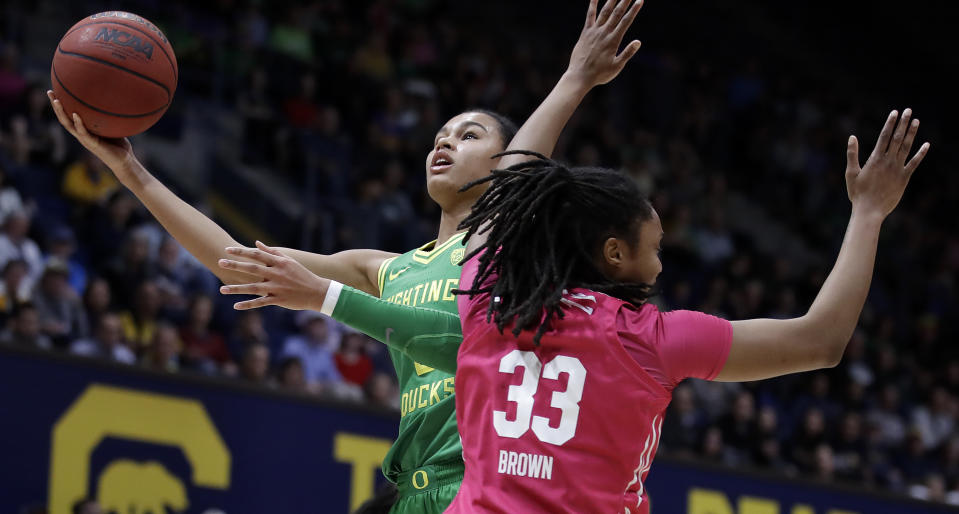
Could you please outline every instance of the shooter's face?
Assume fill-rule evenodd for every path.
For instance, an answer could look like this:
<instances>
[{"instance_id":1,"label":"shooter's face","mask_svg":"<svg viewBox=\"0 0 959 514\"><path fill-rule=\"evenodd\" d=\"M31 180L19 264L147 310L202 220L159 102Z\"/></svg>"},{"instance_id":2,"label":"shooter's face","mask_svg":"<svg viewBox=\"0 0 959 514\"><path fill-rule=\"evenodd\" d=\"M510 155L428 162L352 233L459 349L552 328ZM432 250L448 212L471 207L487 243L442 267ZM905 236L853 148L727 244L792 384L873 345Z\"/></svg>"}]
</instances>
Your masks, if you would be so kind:
<instances>
[{"instance_id":1,"label":"shooter's face","mask_svg":"<svg viewBox=\"0 0 959 514\"><path fill-rule=\"evenodd\" d=\"M427 155L426 163L428 192L433 199L443 207L449 207L458 202L469 201L470 206L486 187L479 186L463 194L458 194L459 189L467 183L486 176L496 167L498 160L493 160L492 156L504 150L499 126L495 119L486 114L475 112L466 112L451 119L437 132L432 151Z\"/></svg>"}]
</instances>

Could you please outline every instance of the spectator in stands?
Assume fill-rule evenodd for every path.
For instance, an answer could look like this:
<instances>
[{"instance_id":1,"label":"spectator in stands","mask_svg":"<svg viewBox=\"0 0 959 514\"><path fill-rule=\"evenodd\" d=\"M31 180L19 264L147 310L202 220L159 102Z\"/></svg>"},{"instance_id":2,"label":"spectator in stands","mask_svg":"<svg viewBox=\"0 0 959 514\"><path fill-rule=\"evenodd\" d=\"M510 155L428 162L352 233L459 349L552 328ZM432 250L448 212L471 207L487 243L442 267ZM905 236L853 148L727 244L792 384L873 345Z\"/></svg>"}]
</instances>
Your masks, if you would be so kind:
<instances>
[{"instance_id":1,"label":"spectator in stands","mask_svg":"<svg viewBox=\"0 0 959 514\"><path fill-rule=\"evenodd\" d=\"M892 384L887 384L880 391L878 404L867 413L867 421L879 429L879 443L887 448L897 447L904 439L906 435L906 425L900 409L900 394L898 388Z\"/></svg>"},{"instance_id":2,"label":"spectator in stands","mask_svg":"<svg viewBox=\"0 0 959 514\"><path fill-rule=\"evenodd\" d=\"M182 346L177 330L173 325L165 322L159 322L153 332L153 340L147 347L141 362L145 368L154 370L174 373L180 370L180 354Z\"/></svg>"},{"instance_id":3,"label":"spectator in stands","mask_svg":"<svg viewBox=\"0 0 959 514\"><path fill-rule=\"evenodd\" d=\"M813 449L814 466L813 477L826 482L832 481L835 476L834 457L832 449L827 443L820 443Z\"/></svg>"},{"instance_id":4,"label":"spectator in stands","mask_svg":"<svg viewBox=\"0 0 959 514\"><path fill-rule=\"evenodd\" d=\"M795 466L791 465L784 457L781 450L781 445L778 439L774 437L766 436L759 439L753 450L752 458L754 463L761 468L772 470L789 475L795 474Z\"/></svg>"},{"instance_id":5,"label":"spectator in stands","mask_svg":"<svg viewBox=\"0 0 959 514\"><path fill-rule=\"evenodd\" d=\"M135 230L128 235L123 245L122 254L110 262L104 272L104 276L109 282L119 304L126 305L133 305L136 297L136 288L143 282L150 279L154 276L154 269L150 260L150 239L146 232L139 230Z\"/></svg>"},{"instance_id":6,"label":"spectator in stands","mask_svg":"<svg viewBox=\"0 0 959 514\"><path fill-rule=\"evenodd\" d=\"M12 42L8 42L2 46L2 52L0 52L0 111L6 111L15 105L15 102L21 99L23 94L27 87L27 83L19 69L19 47Z\"/></svg>"},{"instance_id":7,"label":"spectator in stands","mask_svg":"<svg viewBox=\"0 0 959 514\"><path fill-rule=\"evenodd\" d=\"M792 406L793 419L798 420L807 415L810 409L817 409L822 415L826 423L837 419L840 409L837 401L831 394L831 382L829 376L824 372L815 372L808 382L808 388L797 396Z\"/></svg>"},{"instance_id":8,"label":"spectator in stands","mask_svg":"<svg viewBox=\"0 0 959 514\"><path fill-rule=\"evenodd\" d=\"M783 455L780 441L778 416L776 410L770 404L761 408L758 413L755 439L751 444L751 458L758 466L784 473L794 473L794 467L790 465Z\"/></svg>"},{"instance_id":9,"label":"spectator in stands","mask_svg":"<svg viewBox=\"0 0 959 514\"><path fill-rule=\"evenodd\" d=\"M82 300L88 327L94 327L100 317L110 311L112 306L112 295L109 284L103 277L95 277L89 281L83 295Z\"/></svg>"},{"instance_id":10,"label":"spectator in stands","mask_svg":"<svg viewBox=\"0 0 959 514\"><path fill-rule=\"evenodd\" d=\"M82 239L89 245L91 262L96 266L98 271L102 271L120 261L117 249L118 243L123 243L122 248L126 251L130 243L128 233L137 222L136 209L138 205L136 200L127 190L117 189L109 198L105 206L97 209L94 213L91 221L84 225L87 230L86 234L81 234ZM113 278L108 276L109 281L114 284Z\"/></svg>"},{"instance_id":11,"label":"spectator in stands","mask_svg":"<svg viewBox=\"0 0 959 514\"><path fill-rule=\"evenodd\" d=\"M133 303L133 308L121 311L120 316L124 332L124 338L135 350L139 355L153 340L155 330L160 318L161 300L159 288L154 281L148 280L140 283L136 290L136 294Z\"/></svg>"},{"instance_id":12,"label":"spectator in stands","mask_svg":"<svg viewBox=\"0 0 959 514\"><path fill-rule=\"evenodd\" d=\"M48 350L54 348L51 339L41 332L39 316L35 307L29 303L20 303L14 309L12 318L8 328L0 332L0 343L25 348Z\"/></svg>"},{"instance_id":13,"label":"spectator in stands","mask_svg":"<svg viewBox=\"0 0 959 514\"><path fill-rule=\"evenodd\" d=\"M932 391L928 402L920 405L913 410L912 417L912 423L919 434L926 450L931 450L939 446L949 437L955 433L957 410L956 400L949 395L944 387L936 386Z\"/></svg>"},{"instance_id":14,"label":"spectator in stands","mask_svg":"<svg viewBox=\"0 0 959 514\"><path fill-rule=\"evenodd\" d=\"M47 238L47 248L46 263L55 258L66 264L68 268L68 283L76 294L82 294L86 287L87 273L86 269L76 256L76 240L72 229L65 225L61 225L50 232Z\"/></svg>"},{"instance_id":15,"label":"spectator in stands","mask_svg":"<svg viewBox=\"0 0 959 514\"><path fill-rule=\"evenodd\" d=\"M76 339L86 337L89 333L89 327L79 296L75 293L67 282L69 270L66 264L58 259L52 259L47 262L45 270L36 289L32 300L39 313L43 332L50 336L55 343L63 344Z\"/></svg>"},{"instance_id":16,"label":"spectator in stands","mask_svg":"<svg viewBox=\"0 0 959 514\"><path fill-rule=\"evenodd\" d=\"M308 17L302 16L301 7L289 7L284 21L273 26L270 36L269 44L273 50L290 58L299 60L305 63L311 63L314 59L312 40L307 25Z\"/></svg>"},{"instance_id":17,"label":"spectator in stands","mask_svg":"<svg viewBox=\"0 0 959 514\"><path fill-rule=\"evenodd\" d=\"M822 411L814 407L809 407L802 419L802 425L796 432L790 442L790 458L805 472L814 472L819 469L817 449L821 444L827 444L825 419Z\"/></svg>"},{"instance_id":18,"label":"spectator in stands","mask_svg":"<svg viewBox=\"0 0 959 514\"><path fill-rule=\"evenodd\" d=\"M243 156L246 161L252 164L266 164L272 161L274 150L274 144L277 132L277 116L274 99L269 95L269 74L263 67L257 67L251 71L247 88L242 89L237 98L237 109L243 120Z\"/></svg>"},{"instance_id":19,"label":"spectator in stands","mask_svg":"<svg viewBox=\"0 0 959 514\"><path fill-rule=\"evenodd\" d=\"M866 461L867 455L867 445L862 426L862 416L857 412L846 412L841 419L838 432L832 441L833 459L836 475L840 478L856 483L864 481L867 477Z\"/></svg>"},{"instance_id":20,"label":"spectator in stands","mask_svg":"<svg viewBox=\"0 0 959 514\"><path fill-rule=\"evenodd\" d=\"M16 188L12 186L5 167L0 163L0 227L4 224L7 217L13 212L24 211L25 208L20 193Z\"/></svg>"},{"instance_id":21,"label":"spectator in stands","mask_svg":"<svg viewBox=\"0 0 959 514\"><path fill-rule=\"evenodd\" d=\"M353 57L352 64L353 70L361 76L374 82L383 82L389 79L393 73L393 61L387 50L387 42L384 34L371 32L365 44L357 50Z\"/></svg>"},{"instance_id":22,"label":"spectator in stands","mask_svg":"<svg viewBox=\"0 0 959 514\"><path fill-rule=\"evenodd\" d=\"M235 327L233 332L230 336L227 344L229 355L233 356L237 359L243 355L247 346L254 344L264 344L269 346L270 342L269 336L264 326L262 314L258 309L240 312L234 322Z\"/></svg>"},{"instance_id":23,"label":"spectator in stands","mask_svg":"<svg viewBox=\"0 0 959 514\"><path fill-rule=\"evenodd\" d=\"M163 304L165 309L180 312L188 308L188 300L193 294L200 293L211 295L216 294L219 282L215 276L199 264L194 257L185 252L179 243L171 237L165 234L161 241L157 252L156 267L156 281L163 296Z\"/></svg>"},{"instance_id":24,"label":"spectator in stands","mask_svg":"<svg viewBox=\"0 0 959 514\"><path fill-rule=\"evenodd\" d=\"M114 313L107 313L100 317L91 338L79 339L70 344L70 353L88 357L93 357L132 365L136 363L136 357L133 351L122 341L122 327L119 317Z\"/></svg>"},{"instance_id":25,"label":"spectator in stands","mask_svg":"<svg viewBox=\"0 0 959 514\"><path fill-rule=\"evenodd\" d=\"M240 377L247 382L273 387L276 385L271 379L269 370L270 358L270 354L269 347L265 344L259 343L255 343L247 346L243 354L240 369Z\"/></svg>"},{"instance_id":26,"label":"spectator in stands","mask_svg":"<svg viewBox=\"0 0 959 514\"><path fill-rule=\"evenodd\" d=\"M30 229L30 217L23 209L9 213L4 221L0 235L0 267L5 266L8 261L19 258L27 263L29 277L33 280L38 279L43 272L44 264L41 252L37 243L28 237Z\"/></svg>"},{"instance_id":27,"label":"spectator in stands","mask_svg":"<svg viewBox=\"0 0 959 514\"><path fill-rule=\"evenodd\" d=\"M62 162L66 155L67 143L65 135L54 117L45 93L45 89L38 84L30 84L25 94L25 109L13 116L10 121L13 143L13 157L19 164L35 164L58 165Z\"/></svg>"},{"instance_id":28,"label":"spectator in stands","mask_svg":"<svg viewBox=\"0 0 959 514\"><path fill-rule=\"evenodd\" d=\"M726 226L724 211L718 208L712 208L708 219L708 227L699 231L695 237L698 253L705 264L710 266L719 264L732 256L735 250L732 237Z\"/></svg>"},{"instance_id":29,"label":"spectator in stands","mask_svg":"<svg viewBox=\"0 0 959 514\"><path fill-rule=\"evenodd\" d=\"M924 447L922 437L918 430L912 429L907 433L902 446L894 457L894 461L897 467L901 472L905 482L911 484L920 482L926 478L933 470L933 463L930 458Z\"/></svg>"},{"instance_id":30,"label":"spectator in stands","mask_svg":"<svg viewBox=\"0 0 959 514\"><path fill-rule=\"evenodd\" d=\"M700 456L704 461L734 466L741 464L737 453L729 451L726 447L724 442L722 430L718 427L714 425L709 427L703 432L703 436L700 445Z\"/></svg>"},{"instance_id":31,"label":"spectator in stands","mask_svg":"<svg viewBox=\"0 0 959 514\"><path fill-rule=\"evenodd\" d=\"M299 80L299 87L297 93L285 101L283 107L288 122L294 129L301 129L314 128L318 123L320 108L316 101L316 76L312 73L304 73Z\"/></svg>"},{"instance_id":32,"label":"spectator in stands","mask_svg":"<svg viewBox=\"0 0 959 514\"><path fill-rule=\"evenodd\" d=\"M763 438L767 437L778 438L780 434L779 418L776 409L770 405L764 405L759 411L757 416L756 431L757 438Z\"/></svg>"},{"instance_id":33,"label":"spectator in stands","mask_svg":"<svg viewBox=\"0 0 959 514\"><path fill-rule=\"evenodd\" d=\"M0 310L3 314L3 320L15 308L17 304L30 301L32 297L32 287L33 283L27 275L28 272L26 262L20 259L14 259L7 262L3 268L2 279L0 282Z\"/></svg>"},{"instance_id":34,"label":"spectator in stands","mask_svg":"<svg viewBox=\"0 0 959 514\"><path fill-rule=\"evenodd\" d=\"M757 438L756 427L755 402L752 392L745 390L739 393L733 405L731 412L719 420L719 424L727 451L735 451L739 460L744 461L748 458L751 448Z\"/></svg>"},{"instance_id":35,"label":"spectator in stands","mask_svg":"<svg viewBox=\"0 0 959 514\"><path fill-rule=\"evenodd\" d=\"M392 160L387 164L383 183L384 191L378 203L380 222L383 232L384 250L401 252L418 244L410 238L411 232L407 228L415 222L415 212L408 193L402 189L407 181L403 168L402 163L397 160Z\"/></svg>"},{"instance_id":36,"label":"spectator in stands","mask_svg":"<svg viewBox=\"0 0 959 514\"><path fill-rule=\"evenodd\" d=\"M209 296L199 294L192 297L189 306L186 324L180 328L180 337L184 344L183 357L185 365L193 369L209 374L213 374L221 370L231 374L236 370L222 335L211 328L211 324L213 312L213 302Z\"/></svg>"},{"instance_id":37,"label":"spectator in stands","mask_svg":"<svg viewBox=\"0 0 959 514\"><path fill-rule=\"evenodd\" d=\"M931 473L927 475L922 483L913 484L908 490L909 495L915 498L926 501L944 503L946 502L946 482L943 476L937 473Z\"/></svg>"},{"instance_id":38,"label":"spectator in stands","mask_svg":"<svg viewBox=\"0 0 959 514\"><path fill-rule=\"evenodd\" d=\"M393 377L384 373L374 373L367 382L364 389L366 399L372 405L390 409L399 410L400 404L398 392L398 387Z\"/></svg>"},{"instance_id":39,"label":"spectator in stands","mask_svg":"<svg viewBox=\"0 0 959 514\"><path fill-rule=\"evenodd\" d=\"M310 387L324 389L328 386L342 382L343 378L337 368L331 347L337 346L337 341L329 329L326 317L314 311L303 310L297 313L296 319L299 330L298 334L291 336L284 342L281 354L284 357L294 356L299 358L303 363L306 380Z\"/></svg>"},{"instance_id":40,"label":"spectator in stands","mask_svg":"<svg viewBox=\"0 0 959 514\"><path fill-rule=\"evenodd\" d=\"M281 388L287 391L302 393L308 392L308 388L306 382L302 363L300 359L296 357L284 357L279 363L277 372L279 384Z\"/></svg>"},{"instance_id":41,"label":"spectator in stands","mask_svg":"<svg viewBox=\"0 0 959 514\"><path fill-rule=\"evenodd\" d=\"M84 213L91 207L104 204L107 200L119 187L118 181L102 161L89 152L83 152L78 160L66 167L62 184L62 191L65 197L73 202L78 209ZM84 218L81 214L78 218Z\"/></svg>"},{"instance_id":42,"label":"spectator in stands","mask_svg":"<svg viewBox=\"0 0 959 514\"><path fill-rule=\"evenodd\" d=\"M339 351L334 355L336 367L343 380L362 387L370 377L373 371L372 360L363 352L369 337L361 333L350 331L343 336Z\"/></svg>"},{"instance_id":43,"label":"spectator in stands","mask_svg":"<svg viewBox=\"0 0 959 514\"><path fill-rule=\"evenodd\" d=\"M674 452L671 454L692 457L692 452L700 438L707 421L703 412L695 404L695 399L692 387L688 384L681 384L674 389L673 398L669 406L662 426L660 446L665 450Z\"/></svg>"}]
</instances>

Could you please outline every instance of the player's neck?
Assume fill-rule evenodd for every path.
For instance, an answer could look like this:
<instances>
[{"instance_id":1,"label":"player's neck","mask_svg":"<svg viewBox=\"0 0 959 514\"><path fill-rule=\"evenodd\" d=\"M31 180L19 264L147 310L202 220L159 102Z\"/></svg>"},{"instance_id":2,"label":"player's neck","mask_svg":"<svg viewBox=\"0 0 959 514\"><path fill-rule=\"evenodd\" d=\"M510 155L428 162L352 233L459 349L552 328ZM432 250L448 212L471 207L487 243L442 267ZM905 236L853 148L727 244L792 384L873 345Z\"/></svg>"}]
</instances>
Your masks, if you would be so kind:
<instances>
[{"instance_id":1,"label":"player's neck","mask_svg":"<svg viewBox=\"0 0 959 514\"><path fill-rule=\"evenodd\" d=\"M458 227L460 223L470 212L471 206L459 207L451 210L443 209L441 217L437 239L437 246L442 244L455 234L461 231Z\"/></svg>"}]
</instances>

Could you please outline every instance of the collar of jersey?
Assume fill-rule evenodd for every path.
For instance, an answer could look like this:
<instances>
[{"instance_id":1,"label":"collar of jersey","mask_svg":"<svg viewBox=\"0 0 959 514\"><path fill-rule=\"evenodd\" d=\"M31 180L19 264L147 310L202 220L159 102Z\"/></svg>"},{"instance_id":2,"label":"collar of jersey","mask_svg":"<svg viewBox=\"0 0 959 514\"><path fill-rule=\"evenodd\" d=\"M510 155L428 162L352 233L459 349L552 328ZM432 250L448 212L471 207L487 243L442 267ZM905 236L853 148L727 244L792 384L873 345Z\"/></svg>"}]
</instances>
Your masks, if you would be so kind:
<instances>
[{"instance_id":1,"label":"collar of jersey","mask_svg":"<svg viewBox=\"0 0 959 514\"><path fill-rule=\"evenodd\" d=\"M461 232L452 236L444 243L438 247L434 247L436 243L436 239L424 245L415 251L413 255L413 260L423 264L428 264L447 249L461 242L466 232Z\"/></svg>"}]
</instances>

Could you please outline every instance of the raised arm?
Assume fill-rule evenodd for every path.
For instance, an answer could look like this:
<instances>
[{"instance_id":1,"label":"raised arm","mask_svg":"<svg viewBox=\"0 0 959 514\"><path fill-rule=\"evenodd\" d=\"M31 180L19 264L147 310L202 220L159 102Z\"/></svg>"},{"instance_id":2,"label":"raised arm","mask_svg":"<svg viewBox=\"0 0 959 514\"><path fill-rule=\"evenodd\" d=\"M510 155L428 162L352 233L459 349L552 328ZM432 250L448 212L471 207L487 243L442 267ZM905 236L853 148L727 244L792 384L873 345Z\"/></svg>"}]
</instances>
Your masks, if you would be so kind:
<instances>
[{"instance_id":1,"label":"raised arm","mask_svg":"<svg viewBox=\"0 0 959 514\"><path fill-rule=\"evenodd\" d=\"M563 129L587 93L596 86L608 83L616 77L640 48L641 42L634 39L619 53L619 47L626 33L643 5L643 0L608 0L597 13L598 0L590 0L585 23L578 40L572 52L567 70L546 98L532 114L514 136L506 151L527 150L550 156ZM505 168L529 158L521 155L510 155L502 158L498 167ZM485 240L485 234L471 235L467 250L467 255Z\"/></svg>"},{"instance_id":2,"label":"raised arm","mask_svg":"<svg viewBox=\"0 0 959 514\"><path fill-rule=\"evenodd\" d=\"M226 257L225 247L241 246L234 238L212 220L178 197L150 173L137 159L128 140L102 138L88 132L79 116L68 117L60 101L49 91L47 93L60 124L85 147L104 162L113 172L121 183L131 191L178 242L225 283L246 283L255 277L237 271L224 269L216 265L220 259ZM376 278L380 263L395 254L373 250L352 250L328 256L307 252L291 250L289 254L312 271L374 295L379 294Z\"/></svg>"},{"instance_id":3,"label":"raised arm","mask_svg":"<svg viewBox=\"0 0 959 514\"><path fill-rule=\"evenodd\" d=\"M749 381L837 365L859 319L871 282L881 224L899 202L909 179L928 151L929 143L923 144L913 158L907 161L919 124L917 119L910 123L911 109L906 109L897 125L898 112L891 112L866 165L860 169L857 138L849 137L847 153L846 183L852 211L846 233L835 265L807 313L799 318L784 320L759 319L733 322L733 338L729 356L722 370L715 379L721 381Z\"/></svg>"}]
</instances>

